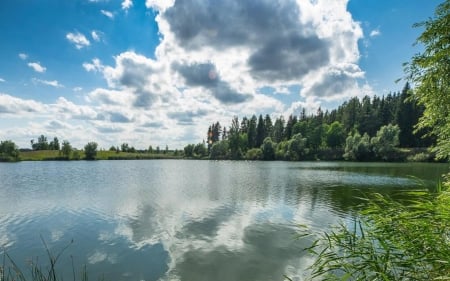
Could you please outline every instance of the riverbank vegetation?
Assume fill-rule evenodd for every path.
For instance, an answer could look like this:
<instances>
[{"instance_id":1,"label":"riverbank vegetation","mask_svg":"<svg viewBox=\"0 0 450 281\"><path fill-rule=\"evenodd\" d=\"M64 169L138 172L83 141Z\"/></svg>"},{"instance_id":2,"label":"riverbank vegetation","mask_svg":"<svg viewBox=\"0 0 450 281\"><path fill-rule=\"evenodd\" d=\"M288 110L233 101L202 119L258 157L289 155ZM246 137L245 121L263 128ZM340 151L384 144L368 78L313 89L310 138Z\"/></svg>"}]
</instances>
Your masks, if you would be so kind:
<instances>
[{"instance_id":1,"label":"riverbank vegetation","mask_svg":"<svg viewBox=\"0 0 450 281\"><path fill-rule=\"evenodd\" d=\"M403 200L394 199L378 194L373 194L366 199L363 209L353 222L343 223L324 233L310 233L306 231L301 234L314 237L311 247L305 249L317 258L310 268L312 272L311 280L449 280L450 272L450 193L447 188L440 185L437 191L411 191L402 193Z\"/></svg>"}]
</instances>

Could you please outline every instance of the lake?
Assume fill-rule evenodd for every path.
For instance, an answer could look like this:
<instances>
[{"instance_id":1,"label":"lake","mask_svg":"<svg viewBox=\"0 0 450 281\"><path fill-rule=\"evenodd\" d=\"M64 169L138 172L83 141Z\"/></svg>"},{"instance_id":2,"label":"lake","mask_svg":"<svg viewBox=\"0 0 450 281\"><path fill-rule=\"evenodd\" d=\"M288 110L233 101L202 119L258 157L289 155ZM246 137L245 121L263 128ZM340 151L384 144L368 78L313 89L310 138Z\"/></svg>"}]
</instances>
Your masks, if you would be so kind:
<instances>
[{"instance_id":1,"label":"lake","mask_svg":"<svg viewBox=\"0 0 450 281\"><path fill-rule=\"evenodd\" d=\"M45 265L47 261L43 240L54 255L70 244L58 260L59 273L72 281L72 261L77 275L85 263L91 281L103 276L107 280L184 280L188 281L211 280L284 280L284 274L301 281L305 275L305 268L312 260L302 251L307 241L295 239L298 224L305 224L314 230L323 230L340 221L350 221L360 203L355 197L377 192L390 194L402 190L421 187L433 187L443 173L448 172L449 164L409 163L288 162L204 161L184 160L143 160L139 161L93 161L0 163L0 253L4 250L27 272L26 265L33 260Z\"/></svg>"}]
</instances>

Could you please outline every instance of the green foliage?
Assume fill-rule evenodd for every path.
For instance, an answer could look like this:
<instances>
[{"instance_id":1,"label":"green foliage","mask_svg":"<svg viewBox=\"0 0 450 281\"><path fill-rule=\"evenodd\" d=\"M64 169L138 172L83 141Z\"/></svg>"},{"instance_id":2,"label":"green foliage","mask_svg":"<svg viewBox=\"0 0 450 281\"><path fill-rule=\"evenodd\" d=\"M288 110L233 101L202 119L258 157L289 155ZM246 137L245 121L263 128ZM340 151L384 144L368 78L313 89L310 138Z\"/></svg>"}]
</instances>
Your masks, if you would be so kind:
<instances>
[{"instance_id":1,"label":"green foliage","mask_svg":"<svg viewBox=\"0 0 450 281\"><path fill-rule=\"evenodd\" d=\"M259 148L253 148L248 150L245 156L245 159L250 160L261 160L263 158L263 154L261 149Z\"/></svg>"},{"instance_id":2,"label":"green foliage","mask_svg":"<svg viewBox=\"0 0 450 281\"><path fill-rule=\"evenodd\" d=\"M437 136L437 144L435 149L439 158L448 158L450 155L450 93L450 48L449 30L450 22L450 1L446 0L436 8L434 17L415 25L415 27L425 27L424 32L417 38L417 43L424 45L424 51L415 55L412 59L410 63L406 64L406 73L415 86L413 93L412 99L417 99L418 102L425 107L424 113L420 118L417 129L429 128L432 134Z\"/></svg>"},{"instance_id":3,"label":"green foliage","mask_svg":"<svg viewBox=\"0 0 450 281\"><path fill-rule=\"evenodd\" d=\"M378 159L387 160L391 160L393 156L397 151L396 147L399 145L399 136L400 130L398 126L390 124L386 126L382 126L378 132L377 132L376 136L371 139L371 143L373 151Z\"/></svg>"},{"instance_id":4,"label":"green foliage","mask_svg":"<svg viewBox=\"0 0 450 281\"><path fill-rule=\"evenodd\" d=\"M210 158L213 159L227 159L228 155L229 146L228 145L228 141L224 140L223 141L219 141L214 143L211 148L210 151Z\"/></svg>"},{"instance_id":5,"label":"green foliage","mask_svg":"<svg viewBox=\"0 0 450 281\"><path fill-rule=\"evenodd\" d=\"M195 145L193 144L189 144L184 147L184 156L189 158L192 157L193 157L194 149Z\"/></svg>"},{"instance_id":6,"label":"green foliage","mask_svg":"<svg viewBox=\"0 0 450 281\"><path fill-rule=\"evenodd\" d=\"M317 239L308 250L317 257L312 267L312 279L329 280L448 280L450 275L450 223L450 193L437 187L442 192L438 195L423 191L407 192L406 196L407 200L399 202L375 193L352 226L341 224L328 232L319 234Z\"/></svg>"},{"instance_id":7,"label":"green foliage","mask_svg":"<svg viewBox=\"0 0 450 281\"><path fill-rule=\"evenodd\" d=\"M70 141L65 140L62 142L61 153L65 158L66 156L68 160L69 159L72 152L72 147L69 142Z\"/></svg>"},{"instance_id":8,"label":"green foliage","mask_svg":"<svg viewBox=\"0 0 450 281\"><path fill-rule=\"evenodd\" d=\"M84 147L84 152L86 161L87 160L95 160L97 154L97 150L98 144L95 142L88 142Z\"/></svg>"},{"instance_id":9,"label":"green foliage","mask_svg":"<svg viewBox=\"0 0 450 281\"><path fill-rule=\"evenodd\" d=\"M266 137L268 138L265 138L263 143L261 147L262 155L262 159L265 160L274 160L275 158L275 154L276 144L272 142L271 138L270 137Z\"/></svg>"},{"instance_id":10,"label":"green foliage","mask_svg":"<svg viewBox=\"0 0 450 281\"><path fill-rule=\"evenodd\" d=\"M18 161L19 159L19 152L18 148L16 144L10 140L0 141L0 162L3 161L8 161L6 162L13 161Z\"/></svg>"},{"instance_id":11,"label":"green foliage","mask_svg":"<svg viewBox=\"0 0 450 281\"><path fill-rule=\"evenodd\" d=\"M199 143L194 147L193 152L196 157L202 158L206 156L207 154L207 149L204 143Z\"/></svg>"},{"instance_id":12,"label":"green foliage","mask_svg":"<svg viewBox=\"0 0 450 281\"><path fill-rule=\"evenodd\" d=\"M300 160L304 157L303 156L307 154L308 150L306 145L307 143L307 139L302 137L300 133L295 135L289 140L288 145L288 150L286 154L287 158L294 161Z\"/></svg>"},{"instance_id":13,"label":"green foliage","mask_svg":"<svg viewBox=\"0 0 450 281\"><path fill-rule=\"evenodd\" d=\"M347 160L354 160L361 161L370 159L371 155L370 139L367 133L362 136L357 132L352 136L347 136L344 157Z\"/></svg>"},{"instance_id":14,"label":"green foliage","mask_svg":"<svg viewBox=\"0 0 450 281\"><path fill-rule=\"evenodd\" d=\"M42 135L40 137L39 135L37 142L35 142L33 138L31 141L31 146L33 150L49 150L49 145L47 139L47 137L43 135Z\"/></svg>"},{"instance_id":15,"label":"green foliage","mask_svg":"<svg viewBox=\"0 0 450 281\"><path fill-rule=\"evenodd\" d=\"M345 133L343 125L338 121L335 121L327 128L325 138L327 147L336 148L343 146L345 142Z\"/></svg>"},{"instance_id":16,"label":"green foliage","mask_svg":"<svg viewBox=\"0 0 450 281\"><path fill-rule=\"evenodd\" d=\"M288 154L289 141L282 141L277 144L275 154L275 159L278 160L287 160L289 159Z\"/></svg>"},{"instance_id":17,"label":"green foliage","mask_svg":"<svg viewBox=\"0 0 450 281\"><path fill-rule=\"evenodd\" d=\"M54 138L49 144L48 148L51 150L60 150L60 146L59 141L57 137L54 137Z\"/></svg>"},{"instance_id":18,"label":"green foliage","mask_svg":"<svg viewBox=\"0 0 450 281\"><path fill-rule=\"evenodd\" d=\"M242 156L241 142L241 138L239 124L238 117L234 116L236 117L233 117L231 126L228 133L229 135L228 137L230 152L231 159L240 159ZM246 138L244 142L242 142L245 146L246 148L247 140Z\"/></svg>"}]
</instances>

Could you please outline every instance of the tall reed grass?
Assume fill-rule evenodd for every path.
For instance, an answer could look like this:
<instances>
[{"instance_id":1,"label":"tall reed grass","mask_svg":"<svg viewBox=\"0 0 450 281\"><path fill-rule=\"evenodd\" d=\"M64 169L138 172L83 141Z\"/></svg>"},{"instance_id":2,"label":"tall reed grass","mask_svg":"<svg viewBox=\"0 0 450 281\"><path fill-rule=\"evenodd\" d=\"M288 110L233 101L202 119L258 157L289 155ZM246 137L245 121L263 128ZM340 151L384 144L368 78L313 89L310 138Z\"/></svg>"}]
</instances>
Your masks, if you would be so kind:
<instances>
[{"instance_id":1,"label":"tall reed grass","mask_svg":"<svg viewBox=\"0 0 450 281\"><path fill-rule=\"evenodd\" d=\"M328 232L320 233L311 233L303 230L301 236L314 236L314 241L307 251L315 256L315 261L311 267L311 280L450 280L450 193L447 185L439 184L434 191L422 190L404 192L403 201L378 194L365 198L366 202L365 206L358 217L350 224L341 223Z\"/></svg>"}]
</instances>

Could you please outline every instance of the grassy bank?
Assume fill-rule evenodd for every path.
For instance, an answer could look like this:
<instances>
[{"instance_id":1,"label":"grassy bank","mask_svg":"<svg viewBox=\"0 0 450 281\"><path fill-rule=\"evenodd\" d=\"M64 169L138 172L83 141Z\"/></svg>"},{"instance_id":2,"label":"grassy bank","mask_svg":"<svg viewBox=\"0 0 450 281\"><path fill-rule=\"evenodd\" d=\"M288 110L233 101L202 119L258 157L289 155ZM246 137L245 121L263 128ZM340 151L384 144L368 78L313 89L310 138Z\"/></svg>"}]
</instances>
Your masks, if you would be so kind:
<instances>
[{"instance_id":1,"label":"grassy bank","mask_svg":"<svg viewBox=\"0 0 450 281\"><path fill-rule=\"evenodd\" d=\"M183 156L177 155L173 152L154 154L156 153L142 153L138 152L134 153L125 152L105 151L98 151L95 160L125 160L148 159L181 159ZM75 160L81 160L85 158L85 155L83 151L76 151L72 152L69 158L62 155L59 151L55 150L36 150L31 151L20 151L20 161L55 161L62 160L60 161Z\"/></svg>"}]
</instances>

